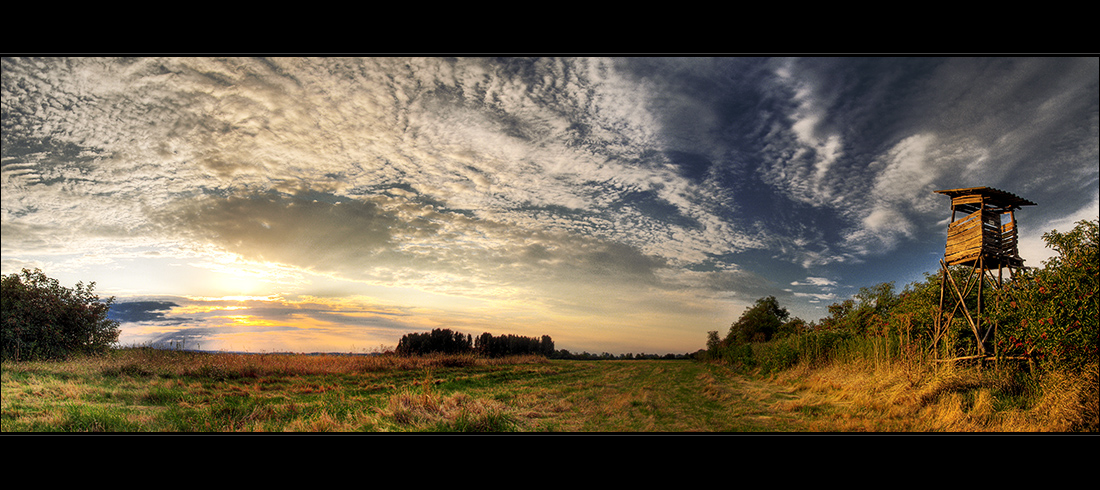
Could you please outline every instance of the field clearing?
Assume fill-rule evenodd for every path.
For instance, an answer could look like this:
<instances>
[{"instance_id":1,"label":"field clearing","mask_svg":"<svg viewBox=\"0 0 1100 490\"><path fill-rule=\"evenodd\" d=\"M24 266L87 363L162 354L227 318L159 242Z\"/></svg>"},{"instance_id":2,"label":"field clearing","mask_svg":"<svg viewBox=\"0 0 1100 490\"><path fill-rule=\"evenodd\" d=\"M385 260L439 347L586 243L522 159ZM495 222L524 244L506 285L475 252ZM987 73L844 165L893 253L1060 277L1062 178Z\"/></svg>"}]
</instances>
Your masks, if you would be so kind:
<instances>
[{"instance_id":1,"label":"field clearing","mask_svg":"<svg viewBox=\"0 0 1100 490\"><path fill-rule=\"evenodd\" d=\"M795 415L775 412L770 406L791 396L780 385L744 380L721 367L684 360L571 361L528 357L494 360L458 356L405 359L396 357L206 354L138 349L117 351L108 356L61 362L3 363L2 432L426 432L728 432L801 430Z\"/></svg>"},{"instance_id":2,"label":"field clearing","mask_svg":"<svg viewBox=\"0 0 1100 490\"><path fill-rule=\"evenodd\" d=\"M725 366L688 360L550 360L536 356L490 359L469 356L432 356L424 357L263 354L212 354L144 349L121 349L104 356L60 362L4 362L2 366L2 414L0 428L3 432L389 432L659 433L832 432L1026 432L1067 430L1051 420L1050 407L1008 407L977 380L959 372L914 386L911 376L881 368L796 370L767 378L739 375Z\"/></svg>"}]
</instances>

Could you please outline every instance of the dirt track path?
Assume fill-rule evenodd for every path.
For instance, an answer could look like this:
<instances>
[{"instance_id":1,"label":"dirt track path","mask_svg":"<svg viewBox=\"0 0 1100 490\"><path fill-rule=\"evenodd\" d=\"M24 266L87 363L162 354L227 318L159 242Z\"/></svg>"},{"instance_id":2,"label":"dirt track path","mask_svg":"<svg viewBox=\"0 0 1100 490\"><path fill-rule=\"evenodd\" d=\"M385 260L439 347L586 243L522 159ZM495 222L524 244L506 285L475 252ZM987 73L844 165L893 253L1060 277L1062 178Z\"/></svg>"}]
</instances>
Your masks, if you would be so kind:
<instances>
[{"instance_id":1,"label":"dirt track path","mask_svg":"<svg viewBox=\"0 0 1100 490\"><path fill-rule=\"evenodd\" d=\"M725 368L695 362L665 361L566 361L548 369L540 369L537 377L522 376L509 381L504 391L518 396L507 402L523 420L523 431L596 432L801 432L813 430L810 421L813 417L794 407L800 406L801 395L791 388L763 380L756 380L737 375Z\"/></svg>"},{"instance_id":2,"label":"dirt track path","mask_svg":"<svg viewBox=\"0 0 1100 490\"><path fill-rule=\"evenodd\" d=\"M721 399L728 411L731 423L721 431L754 432L802 432L811 430L812 416L794 407L801 407L804 395L790 387L765 380L754 379L735 374L719 367L696 364L703 372L702 376L707 392Z\"/></svg>"}]
</instances>

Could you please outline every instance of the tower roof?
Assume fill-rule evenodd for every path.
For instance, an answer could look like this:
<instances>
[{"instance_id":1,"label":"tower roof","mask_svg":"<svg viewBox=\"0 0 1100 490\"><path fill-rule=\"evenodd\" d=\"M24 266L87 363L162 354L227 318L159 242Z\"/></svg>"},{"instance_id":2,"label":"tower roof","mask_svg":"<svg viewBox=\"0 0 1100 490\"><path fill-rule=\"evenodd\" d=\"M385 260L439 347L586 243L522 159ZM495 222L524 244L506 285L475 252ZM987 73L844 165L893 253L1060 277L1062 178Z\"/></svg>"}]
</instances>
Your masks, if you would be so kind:
<instances>
[{"instance_id":1,"label":"tower roof","mask_svg":"<svg viewBox=\"0 0 1100 490\"><path fill-rule=\"evenodd\" d=\"M967 197L981 197L982 202L996 207L1000 207L1006 209L1014 209L1022 206L1035 205L1037 204L1014 194L1001 190L989 187L972 187L964 188L933 191L953 198L953 203L962 203L959 201L973 202L969 200L961 200L958 198Z\"/></svg>"}]
</instances>

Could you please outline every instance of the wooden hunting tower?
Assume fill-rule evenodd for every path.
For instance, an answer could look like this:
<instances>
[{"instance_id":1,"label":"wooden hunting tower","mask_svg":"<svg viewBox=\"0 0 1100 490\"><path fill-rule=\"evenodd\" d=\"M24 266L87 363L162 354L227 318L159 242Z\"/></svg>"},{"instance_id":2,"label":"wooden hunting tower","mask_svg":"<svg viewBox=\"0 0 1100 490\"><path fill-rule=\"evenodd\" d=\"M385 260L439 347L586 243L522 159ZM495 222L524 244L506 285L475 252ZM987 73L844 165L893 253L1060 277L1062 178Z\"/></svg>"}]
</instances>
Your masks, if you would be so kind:
<instances>
[{"instance_id":1,"label":"wooden hunting tower","mask_svg":"<svg viewBox=\"0 0 1100 490\"><path fill-rule=\"evenodd\" d=\"M1003 284L1002 269L1018 270L1023 267L1024 260L1018 253L1018 235L1015 213L1020 207L1036 204L1011 193L988 187L974 187L934 191L951 197L952 216L949 224L944 258L940 261L942 274L939 312L936 316L935 331L936 342L943 338L956 313L962 313L975 335L979 357L988 356L987 344L994 329L982 324L982 290L988 273L990 284L999 291ZM948 267L952 266L971 266L970 272L964 287L960 289ZM976 285L977 299L970 301L976 305L975 315L971 313L967 300ZM953 291L950 299L945 298L949 285ZM993 277L992 270L998 270L997 276Z\"/></svg>"},{"instance_id":2,"label":"wooden hunting tower","mask_svg":"<svg viewBox=\"0 0 1100 490\"><path fill-rule=\"evenodd\" d=\"M952 220L948 228L945 261L948 266L975 263L982 269L1018 268L1023 266L1024 260L1018 255L1015 211L1026 205L1036 204L1007 192L987 187L976 187L934 191L952 197ZM1008 218L1007 222L1003 219L1006 214Z\"/></svg>"}]
</instances>

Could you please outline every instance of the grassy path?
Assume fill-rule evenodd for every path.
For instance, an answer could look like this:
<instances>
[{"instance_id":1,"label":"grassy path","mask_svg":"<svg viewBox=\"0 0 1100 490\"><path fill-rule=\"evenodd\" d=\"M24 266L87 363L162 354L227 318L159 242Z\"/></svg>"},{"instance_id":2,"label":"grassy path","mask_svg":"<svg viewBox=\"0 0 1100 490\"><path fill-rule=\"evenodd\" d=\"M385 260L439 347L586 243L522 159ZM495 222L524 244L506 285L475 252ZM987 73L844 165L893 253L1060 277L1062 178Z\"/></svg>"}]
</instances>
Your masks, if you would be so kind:
<instances>
[{"instance_id":1,"label":"grassy path","mask_svg":"<svg viewBox=\"0 0 1100 490\"><path fill-rule=\"evenodd\" d=\"M721 367L687 361L663 361L559 361L537 366L517 366L510 379L501 379L499 371L473 374L461 383L443 383L440 387L459 389L472 397L488 397L503 403L518 414L522 431L601 432L732 432L797 431L805 427L798 414L775 409L776 403L795 398L791 390L776 384L740 377ZM477 382L479 376L494 378L493 382Z\"/></svg>"}]
</instances>

